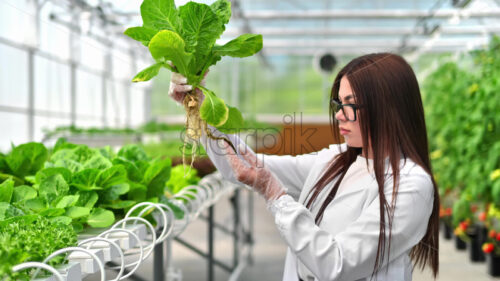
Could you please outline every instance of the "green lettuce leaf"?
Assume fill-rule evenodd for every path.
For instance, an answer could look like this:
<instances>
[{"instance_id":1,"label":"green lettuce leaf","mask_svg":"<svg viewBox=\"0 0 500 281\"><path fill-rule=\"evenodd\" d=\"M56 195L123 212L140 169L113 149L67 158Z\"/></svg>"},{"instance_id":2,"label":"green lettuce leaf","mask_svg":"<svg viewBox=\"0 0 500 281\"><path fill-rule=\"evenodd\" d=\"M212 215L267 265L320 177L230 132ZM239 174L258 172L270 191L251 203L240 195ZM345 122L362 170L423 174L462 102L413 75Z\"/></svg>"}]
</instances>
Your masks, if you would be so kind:
<instances>
[{"instance_id":1,"label":"green lettuce leaf","mask_svg":"<svg viewBox=\"0 0 500 281\"><path fill-rule=\"evenodd\" d=\"M118 157L118 158L113 159L113 164L116 165L123 165L127 171L127 176L129 180L139 182L143 179L143 175L139 170L137 166L133 162L122 157Z\"/></svg>"},{"instance_id":2,"label":"green lettuce leaf","mask_svg":"<svg viewBox=\"0 0 500 281\"><path fill-rule=\"evenodd\" d=\"M46 168L52 168L57 167L64 168L68 169L71 173L76 173L84 169L82 164L74 160L68 159L61 159L52 164L54 165L53 166L47 165L48 163L45 164Z\"/></svg>"},{"instance_id":3,"label":"green lettuce leaf","mask_svg":"<svg viewBox=\"0 0 500 281\"><path fill-rule=\"evenodd\" d=\"M96 185L103 188L104 189L106 189L114 185L125 183L127 179L127 172L124 166L120 165L116 165L100 172L96 180Z\"/></svg>"},{"instance_id":4,"label":"green lettuce leaf","mask_svg":"<svg viewBox=\"0 0 500 281\"><path fill-rule=\"evenodd\" d=\"M49 208L44 210L39 213L41 216L48 217L55 217L63 215L65 212L66 211L62 208Z\"/></svg>"},{"instance_id":5,"label":"green lettuce leaf","mask_svg":"<svg viewBox=\"0 0 500 281\"><path fill-rule=\"evenodd\" d=\"M241 57L247 57L255 54L261 50L263 46L263 42L262 35L248 34L243 34L221 46L215 45L213 49L214 54L222 56Z\"/></svg>"},{"instance_id":6,"label":"green lettuce leaf","mask_svg":"<svg viewBox=\"0 0 500 281\"><path fill-rule=\"evenodd\" d=\"M10 203L11 201L14 189L14 181L11 179L7 179L7 180L0 184L0 202L3 202Z\"/></svg>"},{"instance_id":7,"label":"green lettuce leaf","mask_svg":"<svg viewBox=\"0 0 500 281\"><path fill-rule=\"evenodd\" d=\"M101 191L100 198L105 202L110 202L118 199L120 195L126 194L130 189L130 185L127 183L119 183L121 184L114 185L107 189L102 192Z\"/></svg>"},{"instance_id":8,"label":"green lettuce leaf","mask_svg":"<svg viewBox=\"0 0 500 281\"><path fill-rule=\"evenodd\" d=\"M225 0L218 0L213 3L210 6L214 12L218 17L222 27L223 32L225 29L225 25L229 22L231 15L231 4L229 1Z\"/></svg>"},{"instance_id":9,"label":"green lettuce leaf","mask_svg":"<svg viewBox=\"0 0 500 281\"><path fill-rule=\"evenodd\" d=\"M24 207L36 213L38 213L42 211L47 208L48 208L48 204L46 199L43 197L37 197L35 198L26 200L24 203Z\"/></svg>"},{"instance_id":10,"label":"green lettuce leaf","mask_svg":"<svg viewBox=\"0 0 500 281\"><path fill-rule=\"evenodd\" d=\"M229 110L227 121L221 126L217 127L218 130L224 133L235 133L239 132L239 130L243 128L244 124L244 120L242 115L240 111L236 108L235 107L227 106Z\"/></svg>"},{"instance_id":11,"label":"green lettuce leaf","mask_svg":"<svg viewBox=\"0 0 500 281\"><path fill-rule=\"evenodd\" d=\"M90 208L94 207L95 203L97 202L99 198L98 194L94 191L86 191L80 190L76 193L79 197L79 198L76 204L78 206L80 206Z\"/></svg>"},{"instance_id":12,"label":"green lettuce leaf","mask_svg":"<svg viewBox=\"0 0 500 281\"><path fill-rule=\"evenodd\" d=\"M67 195L60 198L55 205L56 208L66 208L72 206L74 206L77 202L79 198L79 196L77 195Z\"/></svg>"},{"instance_id":13,"label":"green lettuce leaf","mask_svg":"<svg viewBox=\"0 0 500 281\"><path fill-rule=\"evenodd\" d=\"M6 202L0 202L0 221L10 218L24 215L24 212L21 210Z\"/></svg>"},{"instance_id":14,"label":"green lettuce leaf","mask_svg":"<svg viewBox=\"0 0 500 281\"><path fill-rule=\"evenodd\" d=\"M59 174L63 177L66 182L70 182L71 180L71 172L69 169L61 167L52 167L48 168L45 168L37 172L37 173L35 177L35 183L39 185L43 180L49 177L54 175Z\"/></svg>"},{"instance_id":15,"label":"green lettuce leaf","mask_svg":"<svg viewBox=\"0 0 500 281\"><path fill-rule=\"evenodd\" d=\"M130 189L127 195L127 199L132 200L139 202L142 202L146 200L147 196L147 188L145 185L133 182L129 182L130 188Z\"/></svg>"},{"instance_id":16,"label":"green lettuce leaf","mask_svg":"<svg viewBox=\"0 0 500 281\"><path fill-rule=\"evenodd\" d=\"M108 210L101 208L96 208L94 209L93 209L86 221L91 227L99 228L108 227L108 226L112 225L115 220L115 218L114 213Z\"/></svg>"},{"instance_id":17,"label":"green lettuce leaf","mask_svg":"<svg viewBox=\"0 0 500 281\"><path fill-rule=\"evenodd\" d=\"M133 206L137 203L136 201L128 200L118 200L113 202L112 202L109 204L103 204L102 206L107 208L114 209L124 209L129 208Z\"/></svg>"},{"instance_id":18,"label":"green lettuce leaf","mask_svg":"<svg viewBox=\"0 0 500 281\"><path fill-rule=\"evenodd\" d=\"M188 53L193 53L194 57L189 64L189 70L190 74L198 75L201 70L206 63L207 57L210 53L215 41L219 38L223 31L221 22L210 6L204 4L193 2L189 2L179 8L179 12L182 24L182 29L181 36L186 44L185 49Z\"/></svg>"},{"instance_id":19,"label":"green lettuce leaf","mask_svg":"<svg viewBox=\"0 0 500 281\"><path fill-rule=\"evenodd\" d=\"M69 191L69 186L61 174L56 174L46 178L40 183L39 190L39 195L47 200L49 203L56 199L57 197L66 195Z\"/></svg>"},{"instance_id":20,"label":"green lettuce leaf","mask_svg":"<svg viewBox=\"0 0 500 281\"><path fill-rule=\"evenodd\" d=\"M100 187L95 185L98 176L100 172L98 169L84 169L79 172L75 173L72 178L71 185L79 189L80 190L88 191L93 190L98 190L103 188Z\"/></svg>"},{"instance_id":21,"label":"green lettuce leaf","mask_svg":"<svg viewBox=\"0 0 500 281\"><path fill-rule=\"evenodd\" d=\"M205 96L205 98L200 108L200 117L207 122L207 123L216 127L223 125L227 121L229 113L229 109L228 108L222 99L218 98L213 92L201 86L202 91Z\"/></svg>"},{"instance_id":22,"label":"green lettuce leaf","mask_svg":"<svg viewBox=\"0 0 500 281\"><path fill-rule=\"evenodd\" d=\"M12 198L12 202L17 202L24 201L30 199L36 198L37 196L37 191L33 188L29 186L25 185L21 185L14 188Z\"/></svg>"},{"instance_id":23,"label":"green lettuce leaf","mask_svg":"<svg viewBox=\"0 0 500 281\"><path fill-rule=\"evenodd\" d=\"M48 158L48 151L42 143L29 142L18 146L13 149L6 158L6 161L9 167L12 171L14 175L23 178L24 176L37 174L35 173L42 168L44 163Z\"/></svg>"},{"instance_id":24,"label":"green lettuce leaf","mask_svg":"<svg viewBox=\"0 0 500 281\"><path fill-rule=\"evenodd\" d=\"M156 197L162 195L164 191L165 184L168 180L170 176L171 166L171 159L168 158L164 160L156 160L149 166L144 175L143 184L147 186L147 197Z\"/></svg>"},{"instance_id":25,"label":"green lettuce leaf","mask_svg":"<svg viewBox=\"0 0 500 281\"><path fill-rule=\"evenodd\" d=\"M148 81L157 75L163 65L168 66L162 62L159 62L155 64L148 67L140 72L133 78L132 82L139 82Z\"/></svg>"},{"instance_id":26,"label":"green lettuce leaf","mask_svg":"<svg viewBox=\"0 0 500 281\"><path fill-rule=\"evenodd\" d=\"M127 29L124 33L126 35L137 41L140 41L143 45L148 46L150 41L158 31L159 30L151 28L143 27L132 27Z\"/></svg>"},{"instance_id":27,"label":"green lettuce leaf","mask_svg":"<svg viewBox=\"0 0 500 281\"><path fill-rule=\"evenodd\" d=\"M147 155L143 148L135 144L124 145L119 151L117 156L122 157L128 160L133 162L142 161L149 161L151 160L149 156L147 156Z\"/></svg>"},{"instance_id":28,"label":"green lettuce leaf","mask_svg":"<svg viewBox=\"0 0 500 281\"><path fill-rule=\"evenodd\" d=\"M93 156L83 164L83 168L86 169L90 168L99 169L106 169L112 167L112 164L110 160L100 154L97 154Z\"/></svg>"},{"instance_id":29,"label":"green lettuce leaf","mask_svg":"<svg viewBox=\"0 0 500 281\"><path fill-rule=\"evenodd\" d=\"M90 215L91 208L85 207L75 206L71 206L73 207L70 207L66 210L65 215L70 218L75 219L88 216Z\"/></svg>"},{"instance_id":30,"label":"green lettuce leaf","mask_svg":"<svg viewBox=\"0 0 500 281\"><path fill-rule=\"evenodd\" d=\"M166 30L162 30L155 35L151 40L149 44L149 49L153 57L158 61L171 61L178 72L189 78L192 76L188 70L188 66L193 57L192 54L185 51L185 43L181 37L176 33L172 31Z\"/></svg>"},{"instance_id":31,"label":"green lettuce leaf","mask_svg":"<svg viewBox=\"0 0 500 281\"><path fill-rule=\"evenodd\" d=\"M142 4L140 9L144 27L159 30L168 30L178 32L180 24L180 21L177 9L176 9L174 0L144 0Z\"/></svg>"}]
</instances>

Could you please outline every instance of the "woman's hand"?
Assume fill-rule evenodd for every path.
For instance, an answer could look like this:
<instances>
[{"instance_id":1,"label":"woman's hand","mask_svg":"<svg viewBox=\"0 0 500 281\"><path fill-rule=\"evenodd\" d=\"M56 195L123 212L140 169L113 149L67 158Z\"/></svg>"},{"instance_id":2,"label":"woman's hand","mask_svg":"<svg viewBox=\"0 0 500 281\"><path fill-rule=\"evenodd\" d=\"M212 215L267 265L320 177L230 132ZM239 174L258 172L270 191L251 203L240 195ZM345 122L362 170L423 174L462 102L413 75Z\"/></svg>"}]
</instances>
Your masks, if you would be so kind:
<instances>
[{"instance_id":1,"label":"woman's hand","mask_svg":"<svg viewBox=\"0 0 500 281\"><path fill-rule=\"evenodd\" d=\"M239 149L240 154L243 158L243 160L239 158L229 146L225 143L226 149L226 156L230 164L234 174L237 180L252 187L266 199L266 201L273 201L286 194L286 190L279 181L269 170L265 168L262 162L257 158L255 154L243 147Z\"/></svg>"},{"instance_id":2,"label":"woman's hand","mask_svg":"<svg viewBox=\"0 0 500 281\"><path fill-rule=\"evenodd\" d=\"M170 86L169 89L168 94L173 100L182 105L185 97L193 89L192 85L187 84L187 78L180 74L173 71L171 78ZM195 90L200 103L204 100L204 96L200 89L196 88ZM200 84L204 85L204 79Z\"/></svg>"}]
</instances>

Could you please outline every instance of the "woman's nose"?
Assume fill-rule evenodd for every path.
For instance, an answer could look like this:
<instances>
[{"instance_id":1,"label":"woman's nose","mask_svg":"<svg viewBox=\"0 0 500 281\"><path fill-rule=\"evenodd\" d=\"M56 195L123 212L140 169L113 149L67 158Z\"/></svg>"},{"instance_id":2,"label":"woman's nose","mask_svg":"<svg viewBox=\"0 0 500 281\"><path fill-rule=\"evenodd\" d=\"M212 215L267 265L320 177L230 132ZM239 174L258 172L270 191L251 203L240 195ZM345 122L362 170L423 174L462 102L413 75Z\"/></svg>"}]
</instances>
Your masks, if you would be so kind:
<instances>
[{"instance_id":1,"label":"woman's nose","mask_svg":"<svg viewBox=\"0 0 500 281\"><path fill-rule=\"evenodd\" d=\"M340 121L344 121L345 122L346 120L344 115L342 111L343 110L338 110L340 111L336 112L334 116L335 118L336 119Z\"/></svg>"}]
</instances>

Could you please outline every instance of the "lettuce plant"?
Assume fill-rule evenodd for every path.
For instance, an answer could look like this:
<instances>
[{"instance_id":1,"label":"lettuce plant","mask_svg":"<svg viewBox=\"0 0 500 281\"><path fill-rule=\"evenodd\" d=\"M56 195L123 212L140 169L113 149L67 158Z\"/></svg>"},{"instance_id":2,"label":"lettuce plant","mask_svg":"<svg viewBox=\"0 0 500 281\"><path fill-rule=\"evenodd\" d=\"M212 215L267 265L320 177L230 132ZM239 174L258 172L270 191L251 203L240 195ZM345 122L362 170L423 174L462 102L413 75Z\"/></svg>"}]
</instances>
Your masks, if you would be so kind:
<instances>
[{"instance_id":1,"label":"lettuce plant","mask_svg":"<svg viewBox=\"0 0 500 281\"><path fill-rule=\"evenodd\" d=\"M24 272L12 273L12 267L23 262L34 261L42 261L53 252L59 249L76 245L77 239L77 235L71 226L52 221L41 216L35 215L14 217L0 222L0 277L4 280L29 280L29 276ZM65 256L61 255L49 261L51 265L60 264L63 260Z\"/></svg>"},{"instance_id":2,"label":"lettuce plant","mask_svg":"<svg viewBox=\"0 0 500 281\"><path fill-rule=\"evenodd\" d=\"M49 158L47 149L41 143L29 143L14 148L12 152L0 158L3 162L0 173L5 180L0 177L0 220L27 214L38 214L58 223L70 224L78 231L83 229L84 225L92 227L109 227L115 220L115 216L121 216L136 203L145 201L169 203L165 198L165 183L170 179L171 162L169 158L150 158L141 147L134 145L124 146L117 154L107 148L98 149L66 142L64 139L59 139ZM182 217L182 211L174 210L177 217Z\"/></svg>"},{"instance_id":3,"label":"lettuce plant","mask_svg":"<svg viewBox=\"0 0 500 281\"><path fill-rule=\"evenodd\" d=\"M161 68L166 68L173 72L180 73L188 79L188 83L193 86L193 91L186 95L183 103L187 113L184 143L193 143L192 150L196 151L197 144L203 129L211 139L222 139L214 137L208 129L207 123L224 131L229 131L237 129L243 125L243 118L238 109L229 106L212 91L200 85L201 81L210 67L216 64L223 56L240 57L251 56L262 49L262 35L244 34L222 45L217 45L216 41L222 34L231 16L231 6L228 0L218 0L211 5L189 2L177 9L173 0L144 0L140 9L143 22L143 26L128 28L124 33L130 37L140 42L147 47L155 61L153 65L141 71L133 78L133 82L147 81L156 76ZM205 97L201 105L196 93L197 88L201 89ZM229 140L222 138L230 144Z\"/></svg>"}]
</instances>

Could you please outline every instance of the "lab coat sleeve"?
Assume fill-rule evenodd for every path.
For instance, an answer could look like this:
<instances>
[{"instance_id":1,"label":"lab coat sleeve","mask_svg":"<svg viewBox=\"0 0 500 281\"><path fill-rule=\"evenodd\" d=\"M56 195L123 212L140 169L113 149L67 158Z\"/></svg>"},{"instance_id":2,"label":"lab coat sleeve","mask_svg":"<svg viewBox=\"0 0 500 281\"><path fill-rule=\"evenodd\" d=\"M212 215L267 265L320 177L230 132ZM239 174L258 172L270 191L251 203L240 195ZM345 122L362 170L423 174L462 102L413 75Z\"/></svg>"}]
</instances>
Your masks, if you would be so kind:
<instances>
[{"instance_id":1,"label":"lab coat sleeve","mask_svg":"<svg viewBox=\"0 0 500 281\"><path fill-rule=\"evenodd\" d=\"M360 216L343 231L334 236L316 225L312 214L301 204L295 201L289 196L285 195L272 203L269 207L274 216L279 231L291 250L297 257L315 276L319 280L356 280L370 276L373 270L378 246L380 217L379 212L379 199L378 195L363 211ZM419 174L401 178L393 221L390 254L391 261L409 250L419 242L425 234L433 203L433 186L429 176ZM392 182L387 182L385 189L386 198L390 203L392 196ZM382 267L388 263L386 251ZM389 233L386 227L386 238Z\"/></svg>"},{"instance_id":2,"label":"lab coat sleeve","mask_svg":"<svg viewBox=\"0 0 500 281\"><path fill-rule=\"evenodd\" d=\"M287 194L291 195L297 201L305 181L310 171L318 156L328 153L333 155L346 148L345 144L342 148L337 145L331 145L330 148L317 152L296 156L290 156L286 155L282 156L274 155L257 154L258 159L262 162L264 166L272 172L279 180L287 190ZM236 178L225 156L226 152L222 148L221 142L210 139L203 132L202 139L202 143L209 157L224 178L234 183L239 183ZM246 149L252 151L237 134L224 134L220 132L213 127L209 126L214 136L223 136L229 139L238 151L240 150L240 144Z\"/></svg>"}]
</instances>

